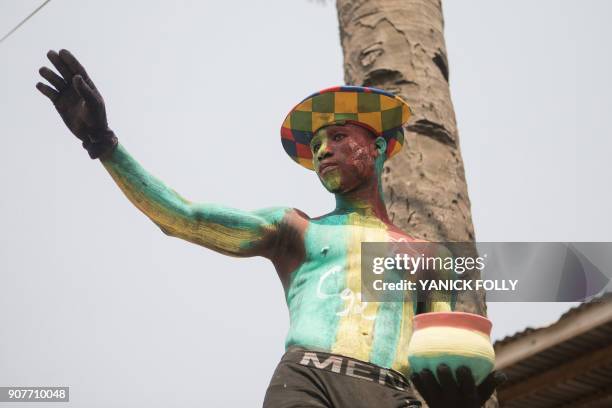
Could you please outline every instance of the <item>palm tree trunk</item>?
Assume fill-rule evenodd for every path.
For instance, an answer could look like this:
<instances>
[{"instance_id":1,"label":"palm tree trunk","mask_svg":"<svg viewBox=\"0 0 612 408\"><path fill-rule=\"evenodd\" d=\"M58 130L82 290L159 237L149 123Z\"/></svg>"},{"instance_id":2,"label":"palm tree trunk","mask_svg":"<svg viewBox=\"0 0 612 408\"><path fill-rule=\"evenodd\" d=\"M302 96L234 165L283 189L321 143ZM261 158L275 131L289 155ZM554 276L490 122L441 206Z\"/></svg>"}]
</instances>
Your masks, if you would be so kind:
<instances>
[{"instance_id":1,"label":"palm tree trunk","mask_svg":"<svg viewBox=\"0 0 612 408\"><path fill-rule=\"evenodd\" d=\"M435 242L453 241L462 242L474 241L474 231L455 115L449 89L449 71L443 30L444 26L441 0L337 0L337 7L344 64L345 83L353 85L372 86L390 91L403 97L411 107L413 115L405 131L406 141L402 152L387 163L383 176L384 189L388 212L394 223L413 236ZM456 309L486 315L484 292L461 294ZM469 279L479 278L473 274Z\"/></svg>"},{"instance_id":2,"label":"palm tree trunk","mask_svg":"<svg viewBox=\"0 0 612 408\"><path fill-rule=\"evenodd\" d=\"M383 175L385 196L389 214L396 224L418 238L436 242L452 241L469 242L474 240L474 232L456 122L448 82L448 68L443 30L442 6L440 0L337 0L340 35L343 51L346 83L382 88L402 96L411 106L413 115L407 127L405 146L400 154L388 162ZM484 298L472 305L462 304L461 309L484 314Z\"/></svg>"}]
</instances>

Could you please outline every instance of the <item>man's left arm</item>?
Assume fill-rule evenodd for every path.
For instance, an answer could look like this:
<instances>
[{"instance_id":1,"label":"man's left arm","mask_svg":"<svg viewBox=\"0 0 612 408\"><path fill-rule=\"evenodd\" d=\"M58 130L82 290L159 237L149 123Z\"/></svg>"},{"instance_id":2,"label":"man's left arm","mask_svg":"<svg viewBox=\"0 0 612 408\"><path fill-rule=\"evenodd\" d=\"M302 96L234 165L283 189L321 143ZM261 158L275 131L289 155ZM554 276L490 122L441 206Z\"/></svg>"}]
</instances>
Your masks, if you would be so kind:
<instances>
[{"instance_id":1,"label":"man's left arm","mask_svg":"<svg viewBox=\"0 0 612 408\"><path fill-rule=\"evenodd\" d=\"M498 372L490 373L481 384L477 386L471 371L467 366L461 366L453 373L450 367L445 364L440 364L436 369L436 375L431 371L427 369L411 375L411 380L414 386L425 400L430 408L480 408L488 401L497 386L506 380L505 374ZM458 276L454 268L454 255L449 249L442 245L430 244L428 257L434 258L436 267L422 272L418 279L425 279L446 282L457 280ZM420 313L433 312L454 312L457 295L456 290L431 290L423 294L424 300L420 309Z\"/></svg>"}]
</instances>

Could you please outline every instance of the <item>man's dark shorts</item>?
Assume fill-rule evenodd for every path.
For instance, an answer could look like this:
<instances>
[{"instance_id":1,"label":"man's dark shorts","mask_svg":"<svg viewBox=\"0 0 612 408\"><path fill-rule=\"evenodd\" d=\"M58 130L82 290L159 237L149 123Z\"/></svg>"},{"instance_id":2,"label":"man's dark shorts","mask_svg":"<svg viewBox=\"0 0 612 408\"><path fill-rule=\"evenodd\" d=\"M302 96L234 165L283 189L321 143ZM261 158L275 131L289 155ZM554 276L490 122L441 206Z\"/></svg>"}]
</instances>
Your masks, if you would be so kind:
<instances>
[{"instance_id":1,"label":"man's dark shorts","mask_svg":"<svg viewBox=\"0 0 612 408\"><path fill-rule=\"evenodd\" d=\"M272 408L407 408L420 407L420 403L415 397L407 380L398 372L358 360L342 356L327 353L310 351L298 348L290 348L282 358L274 373L266 393L263 408Z\"/></svg>"}]
</instances>

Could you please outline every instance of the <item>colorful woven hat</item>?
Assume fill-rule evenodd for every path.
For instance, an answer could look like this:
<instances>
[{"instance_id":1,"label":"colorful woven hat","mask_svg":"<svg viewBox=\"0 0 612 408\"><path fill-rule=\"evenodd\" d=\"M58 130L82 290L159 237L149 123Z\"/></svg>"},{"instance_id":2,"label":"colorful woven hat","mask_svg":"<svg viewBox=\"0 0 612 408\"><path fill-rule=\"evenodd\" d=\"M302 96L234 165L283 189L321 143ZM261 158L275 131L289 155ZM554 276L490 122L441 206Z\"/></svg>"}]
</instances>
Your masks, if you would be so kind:
<instances>
[{"instance_id":1,"label":"colorful woven hat","mask_svg":"<svg viewBox=\"0 0 612 408\"><path fill-rule=\"evenodd\" d=\"M344 121L355 122L367 128L377 135L385 138L387 142L387 158L393 157L401 148L404 141L403 126L408 120L410 116L410 110L406 102L397 96L383 90L375 88L355 86L342 86L325 89L309 96L294 107L287 115L281 128L281 142L288 155L299 164L308 169L313 170L312 152L310 146L310 142L317 130L324 126L334 123Z\"/></svg>"}]
</instances>

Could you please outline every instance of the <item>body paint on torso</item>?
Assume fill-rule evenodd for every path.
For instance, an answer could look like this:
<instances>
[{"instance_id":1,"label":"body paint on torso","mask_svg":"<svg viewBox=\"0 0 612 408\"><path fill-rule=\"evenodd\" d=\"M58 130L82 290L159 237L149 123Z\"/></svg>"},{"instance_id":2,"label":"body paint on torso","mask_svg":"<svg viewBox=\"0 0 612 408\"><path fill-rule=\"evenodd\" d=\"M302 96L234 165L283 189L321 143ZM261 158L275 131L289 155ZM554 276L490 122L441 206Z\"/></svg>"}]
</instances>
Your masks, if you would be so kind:
<instances>
[{"instance_id":1,"label":"body paint on torso","mask_svg":"<svg viewBox=\"0 0 612 408\"><path fill-rule=\"evenodd\" d=\"M407 348L412 332L412 319L416 311L416 305L410 300L403 302L361 302L361 242L413 241L410 237L398 231L395 227L370 216L351 212L347 213L334 213L309 221L304 237L305 254L303 262L291 275L285 292L290 314L290 327L285 346L296 346L343 355L366 361L407 374L409 370L407 356ZM440 303L435 306L436 311L450 310L450 305Z\"/></svg>"}]
</instances>

